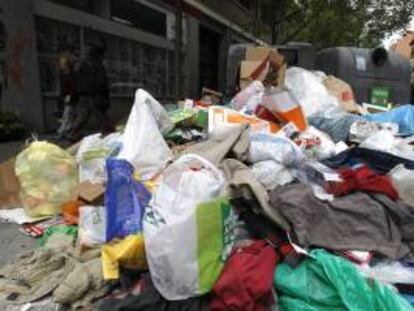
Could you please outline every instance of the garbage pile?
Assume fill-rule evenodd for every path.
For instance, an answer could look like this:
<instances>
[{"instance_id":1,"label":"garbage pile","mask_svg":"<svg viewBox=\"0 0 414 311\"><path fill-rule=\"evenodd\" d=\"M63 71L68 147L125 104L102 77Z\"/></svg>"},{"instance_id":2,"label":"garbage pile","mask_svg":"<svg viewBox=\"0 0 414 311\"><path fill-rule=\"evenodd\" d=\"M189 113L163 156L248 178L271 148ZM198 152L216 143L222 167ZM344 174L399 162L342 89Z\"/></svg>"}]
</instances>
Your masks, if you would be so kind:
<instances>
[{"instance_id":1,"label":"garbage pile","mask_svg":"<svg viewBox=\"0 0 414 311\"><path fill-rule=\"evenodd\" d=\"M137 90L134 103L124 130L103 137L99 134L84 137L74 154L46 142L34 142L16 157L15 170L20 186L20 199L27 217L36 218L37 223L22 225L32 236L40 236L40 248L25 254L0 270L0 304L21 305L47 299L70 309L135 310L411 310L414 299L414 156L412 143L414 132L414 108L408 104L387 112L370 114L354 101L352 90L346 83L334 77L293 67L287 69L282 59L274 69L285 71L271 81L265 78L249 82L227 105L214 105L201 101L186 100L176 110L167 112L158 101L142 89ZM14 218L11 211L3 210L0 217ZM270 69L272 58L268 56L264 62Z\"/></svg>"}]
</instances>

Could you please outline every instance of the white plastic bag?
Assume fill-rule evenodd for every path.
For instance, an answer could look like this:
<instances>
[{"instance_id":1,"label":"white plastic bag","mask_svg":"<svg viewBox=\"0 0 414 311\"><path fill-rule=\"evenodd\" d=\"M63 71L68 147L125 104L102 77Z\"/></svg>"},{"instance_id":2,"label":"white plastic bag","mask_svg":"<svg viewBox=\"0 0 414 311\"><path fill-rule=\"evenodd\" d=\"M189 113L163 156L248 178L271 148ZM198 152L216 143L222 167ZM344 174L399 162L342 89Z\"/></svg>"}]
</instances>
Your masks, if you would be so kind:
<instances>
[{"instance_id":1,"label":"white plastic bag","mask_svg":"<svg viewBox=\"0 0 414 311\"><path fill-rule=\"evenodd\" d=\"M154 110L150 107L159 107L154 102L155 101L145 90L138 89L135 96L135 101L128 119L122 140L122 148L118 158L128 160L140 174L143 180L147 180L153 177L163 169L168 160L172 157L172 153L162 136L160 126L156 123L158 116L153 114Z\"/></svg>"},{"instance_id":2,"label":"white plastic bag","mask_svg":"<svg viewBox=\"0 0 414 311\"><path fill-rule=\"evenodd\" d=\"M402 139L396 137L388 130L381 130L365 139L359 146L363 148L381 151L393 154L397 156L411 160L413 155L413 148L407 143Z\"/></svg>"},{"instance_id":3,"label":"white plastic bag","mask_svg":"<svg viewBox=\"0 0 414 311\"><path fill-rule=\"evenodd\" d=\"M163 174L163 180L155 192L151 201L145 212L144 221L144 235L147 258L152 278L155 286L164 298L171 300L179 300L203 294L209 292L218 278L224 265L222 256L230 252L232 239L227 232L233 218L230 205L225 203L228 200L217 198L224 185L224 178L220 170L203 158L192 154L188 154L181 157L166 169Z\"/></svg>"},{"instance_id":4,"label":"white plastic bag","mask_svg":"<svg viewBox=\"0 0 414 311\"><path fill-rule=\"evenodd\" d=\"M93 184L101 184L106 182L107 176L105 162L106 158L118 147L120 146L121 134L119 133L113 133L103 138L102 139L100 134L96 134L88 136L82 139L76 156L76 160L79 166L79 178L81 183L87 181Z\"/></svg>"},{"instance_id":5,"label":"white plastic bag","mask_svg":"<svg viewBox=\"0 0 414 311\"><path fill-rule=\"evenodd\" d=\"M405 168L403 164L400 164L393 168L389 173L390 177L391 175L392 182L394 186L398 192L399 196L408 204L414 207L414 170L410 170Z\"/></svg>"},{"instance_id":6,"label":"white plastic bag","mask_svg":"<svg viewBox=\"0 0 414 311\"><path fill-rule=\"evenodd\" d=\"M253 164L251 168L253 173L258 181L265 187L265 189L269 191L275 189L276 187L286 185L294 180L294 176L290 169L285 167L283 164L276 162L272 160L268 160L259 162Z\"/></svg>"},{"instance_id":7,"label":"white plastic bag","mask_svg":"<svg viewBox=\"0 0 414 311\"><path fill-rule=\"evenodd\" d=\"M78 237L80 245L89 246L89 247L96 246L100 245L105 243L106 239L106 221L105 208L101 206L81 206L79 212L79 226Z\"/></svg>"},{"instance_id":8,"label":"white plastic bag","mask_svg":"<svg viewBox=\"0 0 414 311\"><path fill-rule=\"evenodd\" d=\"M345 112L340 106L336 98L328 93L326 88L321 81L321 79L311 72L301 68L295 67L288 68L286 73L285 84L291 93L299 102L306 117L315 116L319 116L330 117L343 115Z\"/></svg>"},{"instance_id":9,"label":"white plastic bag","mask_svg":"<svg viewBox=\"0 0 414 311\"><path fill-rule=\"evenodd\" d=\"M398 283L405 284L414 284L414 268L405 267L397 261L394 262L386 262L380 263L372 267L368 265L364 265L362 266L356 265L359 271L369 279L375 279L381 282L389 284L394 284Z\"/></svg>"}]
</instances>

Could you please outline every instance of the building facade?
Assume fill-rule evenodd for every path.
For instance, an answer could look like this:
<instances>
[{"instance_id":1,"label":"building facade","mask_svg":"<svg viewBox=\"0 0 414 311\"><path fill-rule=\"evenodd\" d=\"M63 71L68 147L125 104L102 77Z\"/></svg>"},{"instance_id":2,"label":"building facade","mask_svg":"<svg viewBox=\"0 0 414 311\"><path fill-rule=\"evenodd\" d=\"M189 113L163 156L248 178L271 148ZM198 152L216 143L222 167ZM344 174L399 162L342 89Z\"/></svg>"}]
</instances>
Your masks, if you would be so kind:
<instances>
[{"instance_id":1,"label":"building facade","mask_svg":"<svg viewBox=\"0 0 414 311\"><path fill-rule=\"evenodd\" d=\"M40 132L50 132L57 126L53 115L60 90L57 57L64 52L70 52L77 61L81 59L87 46L91 44L103 44L106 48L105 61L111 88L111 115L116 121L126 116L130 108L134 91L140 86L164 103L173 102L178 96L197 97L202 86L222 91L225 83L225 70L228 45L235 43L259 41L248 30L256 22L258 1L242 0L152 0L0 0L0 42L0 66L1 104L3 108L18 112L30 129ZM181 32L177 31L176 20L182 20ZM176 36L182 37L177 41Z\"/></svg>"}]
</instances>

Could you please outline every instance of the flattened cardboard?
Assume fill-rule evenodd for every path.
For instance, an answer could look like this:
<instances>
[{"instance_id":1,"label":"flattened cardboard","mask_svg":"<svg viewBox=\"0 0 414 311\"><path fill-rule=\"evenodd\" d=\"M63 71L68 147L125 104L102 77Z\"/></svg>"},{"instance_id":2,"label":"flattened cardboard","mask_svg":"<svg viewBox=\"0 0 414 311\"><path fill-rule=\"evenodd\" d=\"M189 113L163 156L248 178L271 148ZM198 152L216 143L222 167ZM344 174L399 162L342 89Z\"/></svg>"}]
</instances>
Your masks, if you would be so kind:
<instances>
[{"instance_id":1,"label":"flattened cardboard","mask_svg":"<svg viewBox=\"0 0 414 311\"><path fill-rule=\"evenodd\" d=\"M246 60L249 61L261 61L265 59L270 55L268 54L272 51L274 51L276 50L270 47L258 46L248 46L246 50Z\"/></svg>"}]
</instances>

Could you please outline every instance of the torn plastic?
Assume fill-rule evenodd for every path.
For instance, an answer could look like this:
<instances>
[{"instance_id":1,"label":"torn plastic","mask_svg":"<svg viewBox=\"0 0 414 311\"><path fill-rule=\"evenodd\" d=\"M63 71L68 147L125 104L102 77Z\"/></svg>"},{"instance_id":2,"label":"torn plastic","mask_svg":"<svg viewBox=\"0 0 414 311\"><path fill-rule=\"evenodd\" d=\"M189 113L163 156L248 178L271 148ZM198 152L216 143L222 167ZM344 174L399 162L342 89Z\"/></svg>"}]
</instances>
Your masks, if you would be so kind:
<instances>
[{"instance_id":1,"label":"torn plastic","mask_svg":"<svg viewBox=\"0 0 414 311\"><path fill-rule=\"evenodd\" d=\"M336 145L328 135L312 126L304 132L299 134L299 135L295 140L294 138L295 143L299 145L299 147L308 159L321 159L329 157L335 155Z\"/></svg>"},{"instance_id":2,"label":"torn plastic","mask_svg":"<svg viewBox=\"0 0 414 311\"><path fill-rule=\"evenodd\" d=\"M375 279L380 282L384 283L393 284L399 283L404 284L414 284L414 268L404 266L400 262L396 261L392 262L386 261L385 262L381 262L374 266L365 265L357 266L358 270L363 273L364 276L371 279Z\"/></svg>"}]
</instances>

